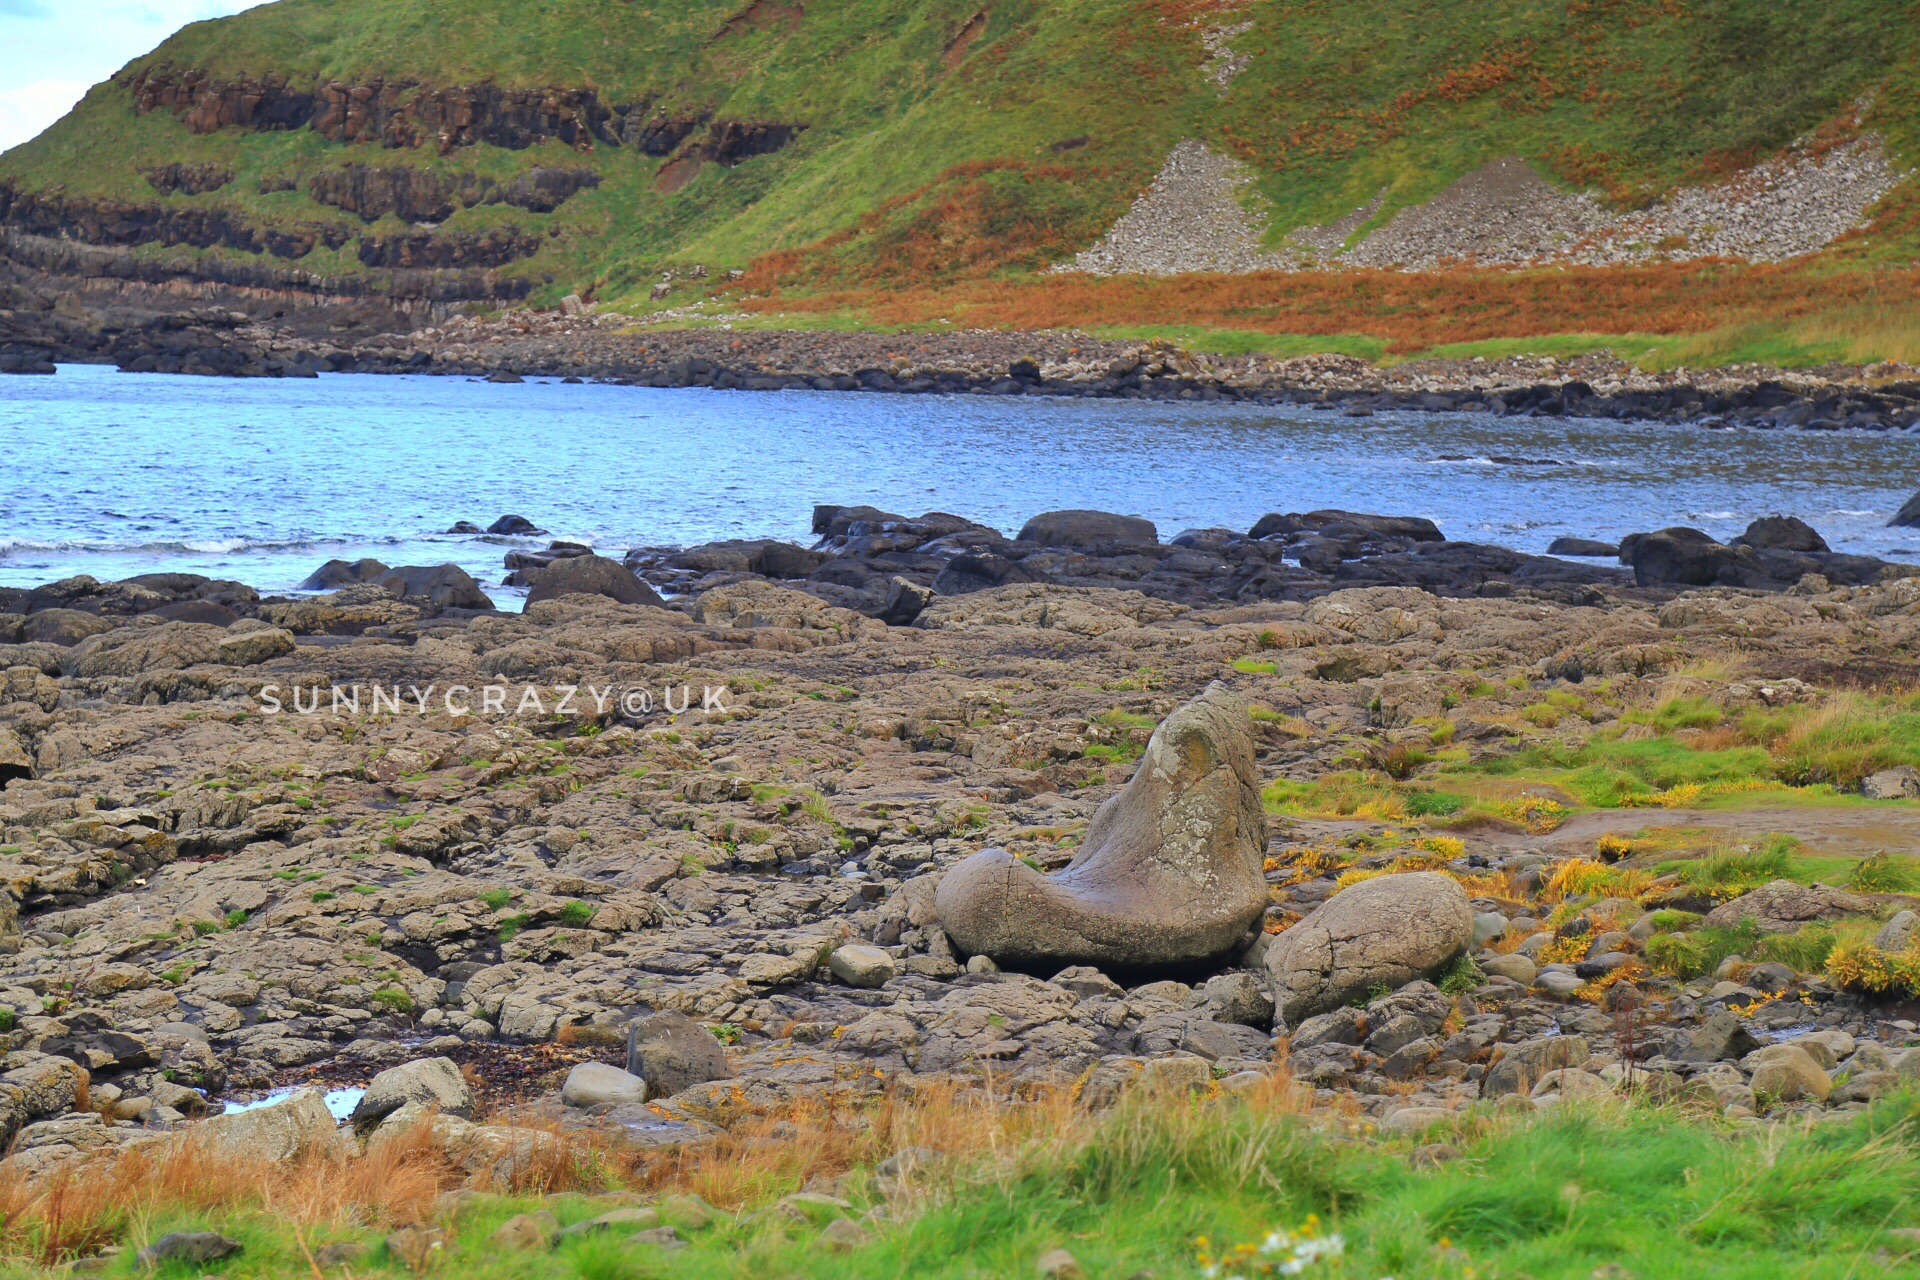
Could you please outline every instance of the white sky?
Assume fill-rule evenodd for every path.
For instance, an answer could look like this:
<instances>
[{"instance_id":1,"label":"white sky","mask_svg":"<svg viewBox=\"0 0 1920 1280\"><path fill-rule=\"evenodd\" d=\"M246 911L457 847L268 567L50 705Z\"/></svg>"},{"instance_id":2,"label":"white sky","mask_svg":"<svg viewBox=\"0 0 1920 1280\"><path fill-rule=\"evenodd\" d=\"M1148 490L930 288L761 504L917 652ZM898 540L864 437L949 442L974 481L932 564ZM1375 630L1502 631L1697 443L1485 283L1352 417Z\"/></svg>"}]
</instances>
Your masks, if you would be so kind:
<instances>
[{"instance_id":1,"label":"white sky","mask_svg":"<svg viewBox=\"0 0 1920 1280\"><path fill-rule=\"evenodd\" d=\"M0 151L34 137L68 111L93 84L106 79L132 59L152 49L175 30L193 21L231 14L254 6L262 0L0 0Z\"/></svg>"}]
</instances>

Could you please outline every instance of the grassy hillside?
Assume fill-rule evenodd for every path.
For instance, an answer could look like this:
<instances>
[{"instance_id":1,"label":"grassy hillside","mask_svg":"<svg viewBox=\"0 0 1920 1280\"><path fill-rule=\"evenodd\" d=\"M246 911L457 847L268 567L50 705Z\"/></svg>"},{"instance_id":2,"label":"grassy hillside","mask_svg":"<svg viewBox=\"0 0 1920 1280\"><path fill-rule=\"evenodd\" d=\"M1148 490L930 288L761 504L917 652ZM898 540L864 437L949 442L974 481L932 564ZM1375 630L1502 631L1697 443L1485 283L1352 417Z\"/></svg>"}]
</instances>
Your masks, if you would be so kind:
<instances>
[{"instance_id":1,"label":"grassy hillside","mask_svg":"<svg viewBox=\"0 0 1920 1280\"><path fill-rule=\"evenodd\" d=\"M95 90L48 133L0 157L0 180L17 190L172 209L222 208L257 226L345 225L345 247L315 249L292 264L316 272L363 272L353 238L409 231L391 212L371 224L314 200L305 183L316 172L348 162L508 180L536 166L591 166L603 181L544 214L497 204L457 209L436 235L509 227L547 235L539 252L502 268L534 283L539 301L578 289L615 303L642 299L660 271L701 262L712 269L761 264L755 281L788 290L948 285L1022 276L1089 245L1152 177L1176 140L1194 136L1249 163L1274 213L1270 235L1337 217L1386 191L1372 226L1492 158L1518 152L1555 180L1601 190L1622 207L1647 203L1678 183L1720 176L1826 126L1866 99L1866 127L1885 133L1903 164L1920 157L1920 6L1882 0L1259 0L1233 7L1199 0L810 0L690 0L671 6L645 0L281 0L227 19L193 24ZM730 164L706 163L682 186L660 176L673 160L625 143L397 147L329 141L311 128L194 132L171 110L136 113L130 85L140 73L192 71L228 83L282 76L290 87L401 85L397 98L486 84L515 90L592 90L599 103L653 116L805 126L787 147ZM1877 229L1821 256L1833 268L1908 264L1920 250L1920 209L1896 194ZM204 195L159 195L140 174L165 162L209 162L231 168L234 181ZM1203 75L1205 30L1251 21L1233 46L1249 63L1224 92Z\"/></svg>"}]
</instances>

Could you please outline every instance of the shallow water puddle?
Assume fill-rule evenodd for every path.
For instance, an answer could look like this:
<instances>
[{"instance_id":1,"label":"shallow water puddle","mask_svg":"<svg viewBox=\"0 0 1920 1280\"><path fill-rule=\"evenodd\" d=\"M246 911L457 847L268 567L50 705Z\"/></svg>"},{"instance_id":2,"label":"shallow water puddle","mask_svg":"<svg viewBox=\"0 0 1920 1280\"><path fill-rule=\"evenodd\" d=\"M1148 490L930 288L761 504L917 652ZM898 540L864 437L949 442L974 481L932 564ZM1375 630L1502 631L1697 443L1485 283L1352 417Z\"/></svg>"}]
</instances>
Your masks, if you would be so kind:
<instances>
[{"instance_id":1,"label":"shallow water puddle","mask_svg":"<svg viewBox=\"0 0 1920 1280\"><path fill-rule=\"evenodd\" d=\"M326 1091L323 1095L323 1102L337 1121L346 1119L368 1090L359 1086ZM233 1114L269 1108L283 1103L300 1091L292 1086L274 1090L258 1098L246 1101L227 1101L223 1114Z\"/></svg>"}]
</instances>

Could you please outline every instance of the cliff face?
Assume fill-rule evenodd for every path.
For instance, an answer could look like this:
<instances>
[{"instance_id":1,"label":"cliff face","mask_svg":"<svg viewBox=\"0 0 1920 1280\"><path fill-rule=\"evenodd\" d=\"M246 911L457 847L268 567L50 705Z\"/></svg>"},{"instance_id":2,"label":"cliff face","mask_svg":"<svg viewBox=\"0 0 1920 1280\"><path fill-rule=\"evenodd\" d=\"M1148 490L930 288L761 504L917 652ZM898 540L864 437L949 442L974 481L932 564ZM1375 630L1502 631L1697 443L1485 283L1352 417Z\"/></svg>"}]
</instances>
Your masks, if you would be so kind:
<instances>
[{"instance_id":1,"label":"cliff face","mask_svg":"<svg viewBox=\"0 0 1920 1280\"><path fill-rule=\"evenodd\" d=\"M786 282L896 284L1046 269L1076 258L1129 263L1125 214L1144 191L1191 224L1232 223L1232 247L1174 257L1232 271L1306 260L1341 268L1361 241L1400 244L1427 205L1445 206L1490 163L1517 160L1538 174L1546 216L1529 243L1555 245L1672 194L1745 173L1796 143L1821 151L1870 134L1898 171L1920 157L1920 32L1873 0L1722 0L1689 9L1655 0L1549 7L1513 0L1464 7L1435 0L1353 0L1337 10L1300 0L1009 0L931 0L907 12L861 0L816 5L697 0L660 12L623 0L470 0L455 7L394 0L286 0L191 26L105 83L43 136L0 157L0 227L24 237L127 251L151 275L156 245L182 281L220 281L275 259L366 293L434 300L479 287L432 272L491 272L484 296L643 301L661 273L771 261ZM1884 207L1861 212L1881 259L1920 247L1920 218L1888 219ZM1185 155L1203 156L1214 186L1187 192Z\"/></svg>"}]
</instances>

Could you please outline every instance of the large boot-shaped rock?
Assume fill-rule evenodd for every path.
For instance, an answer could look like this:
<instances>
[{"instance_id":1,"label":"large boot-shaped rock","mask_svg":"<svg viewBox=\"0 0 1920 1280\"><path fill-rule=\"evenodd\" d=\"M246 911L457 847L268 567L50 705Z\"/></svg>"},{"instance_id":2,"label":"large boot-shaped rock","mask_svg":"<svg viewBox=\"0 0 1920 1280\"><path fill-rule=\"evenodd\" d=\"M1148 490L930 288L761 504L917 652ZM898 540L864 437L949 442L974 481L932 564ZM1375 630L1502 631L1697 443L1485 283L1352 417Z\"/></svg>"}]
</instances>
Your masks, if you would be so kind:
<instances>
[{"instance_id":1,"label":"large boot-shaped rock","mask_svg":"<svg viewBox=\"0 0 1920 1280\"><path fill-rule=\"evenodd\" d=\"M1177 709L1157 728L1128 786L1099 808L1073 861L1055 876L1044 875L1000 849L983 849L948 872L935 893L935 908L946 931L964 951L1014 965L1086 963L1126 967L1165 965L1216 957L1241 942L1268 902L1263 873L1265 826L1254 765L1248 708L1217 682L1197 699Z\"/></svg>"}]
</instances>

